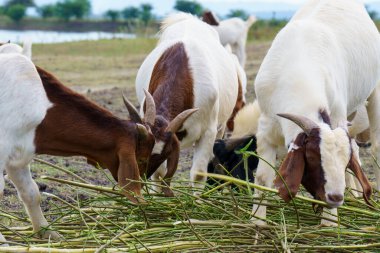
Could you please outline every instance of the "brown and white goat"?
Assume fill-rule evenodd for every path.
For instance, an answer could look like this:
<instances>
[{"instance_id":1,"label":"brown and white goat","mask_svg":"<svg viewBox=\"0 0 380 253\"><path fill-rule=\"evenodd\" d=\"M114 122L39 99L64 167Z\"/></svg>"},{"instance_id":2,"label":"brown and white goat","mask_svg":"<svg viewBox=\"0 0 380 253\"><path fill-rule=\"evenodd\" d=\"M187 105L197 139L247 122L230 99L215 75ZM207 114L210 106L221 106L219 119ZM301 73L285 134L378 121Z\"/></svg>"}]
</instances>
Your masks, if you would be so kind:
<instances>
[{"instance_id":1,"label":"brown and white goat","mask_svg":"<svg viewBox=\"0 0 380 253\"><path fill-rule=\"evenodd\" d=\"M276 173L267 163L275 164L279 148L288 148L288 153L279 170L290 191L278 177L274 185L279 188L280 195L286 202L296 195L301 184L317 199L325 201L331 209L331 214L323 212L322 224L335 226L337 207L343 204L346 185L345 178L346 167L351 169L359 180L363 189L363 197L368 202L372 192L371 186L361 169L357 146L354 140L348 135L347 118L368 100L369 120L373 138L373 143L377 148L377 154L379 158L380 123L379 88L376 88L380 80L380 34L363 5L353 0L338 0L320 1L310 0L300 9L286 26L277 35L260 68L255 83L255 90L261 111L257 135L257 146L258 154L265 159L259 162L255 182L272 188ZM262 205L254 205L253 210L257 217L266 218L266 207ZM262 195L258 190L256 195ZM257 223L263 223L258 218Z\"/></svg>"},{"instance_id":2,"label":"brown and white goat","mask_svg":"<svg viewBox=\"0 0 380 253\"><path fill-rule=\"evenodd\" d=\"M189 147L195 144L194 154L190 177L194 187L203 188L206 178L196 174L200 171L206 172L208 163L212 156L212 150L215 139L222 137L228 120L237 101L238 89L238 75L236 67L230 53L220 44L216 31L207 24L188 14L180 13L170 16L164 20L160 41L157 46L147 57L140 68L136 80L136 90L139 102L146 107L144 115L154 115L155 121L149 122L156 140L149 166L152 171L166 161L153 176L154 181L164 177L168 184L177 167L180 147ZM166 195L173 195L168 188L164 189ZM144 89L149 91L144 93Z\"/></svg>"},{"instance_id":3,"label":"brown and white goat","mask_svg":"<svg viewBox=\"0 0 380 253\"><path fill-rule=\"evenodd\" d=\"M133 202L142 201L141 193L140 176L146 173L146 168L154 143L154 137L149 128L141 119L138 113L126 99L125 101L133 120L124 120L116 117L106 110L98 106L84 97L63 86L59 80L43 69L35 66L28 58L18 53L0 54L0 64L4 67L0 69L1 82L0 117L2 123L0 127L1 136L0 163L0 191L2 196L4 188L4 169L10 181L14 184L31 220L34 231L44 238L50 237L56 239L60 237L58 233L51 231L40 207L40 194L38 188L31 175L28 165L36 154L45 154L61 156L85 156L90 164L97 164L108 169L123 189L124 194ZM1 235L0 239L5 240Z\"/></svg>"}]
</instances>

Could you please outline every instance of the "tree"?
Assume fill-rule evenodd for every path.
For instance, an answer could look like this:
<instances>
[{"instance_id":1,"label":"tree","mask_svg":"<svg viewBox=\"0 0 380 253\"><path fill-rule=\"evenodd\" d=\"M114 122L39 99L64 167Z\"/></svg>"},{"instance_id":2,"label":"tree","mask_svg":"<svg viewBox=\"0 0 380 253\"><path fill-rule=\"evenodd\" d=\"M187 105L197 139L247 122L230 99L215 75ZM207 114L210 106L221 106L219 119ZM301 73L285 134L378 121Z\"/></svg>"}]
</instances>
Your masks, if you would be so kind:
<instances>
[{"instance_id":1,"label":"tree","mask_svg":"<svg viewBox=\"0 0 380 253\"><path fill-rule=\"evenodd\" d=\"M105 14L105 16L111 20L113 22L114 22L119 19L120 15L120 12L119 12L115 10L108 10Z\"/></svg>"},{"instance_id":2,"label":"tree","mask_svg":"<svg viewBox=\"0 0 380 253\"><path fill-rule=\"evenodd\" d=\"M240 19L246 20L249 16L249 14L243 10L241 9L237 9L233 10L230 10L229 14L226 16L230 18L235 17L242 18Z\"/></svg>"},{"instance_id":3,"label":"tree","mask_svg":"<svg viewBox=\"0 0 380 253\"><path fill-rule=\"evenodd\" d=\"M184 12L191 13L191 14L201 16L203 12L203 8L201 4L195 1L185 0L177 0L175 4L174 9Z\"/></svg>"},{"instance_id":4,"label":"tree","mask_svg":"<svg viewBox=\"0 0 380 253\"><path fill-rule=\"evenodd\" d=\"M25 7L31 7L35 6L34 0L9 0L5 3L5 7L8 8L14 5L23 5Z\"/></svg>"},{"instance_id":5,"label":"tree","mask_svg":"<svg viewBox=\"0 0 380 253\"><path fill-rule=\"evenodd\" d=\"M139 17L143 22L145 26L146 26L153 17L152 13L153 7L151 4L147 3L140 5L140 13Z\"/></svg>"},{"instance_id":6,"label":"tree","mask_svg":"<svg viewBox=\"0 0 380 253\"><path fill-rule=\"evenodd\" d=\"M58 2L56 5L56 12L57 16L67 21L71 18L74 17L78 19L82 19L84 17L89 15L91 10L91 4L89 0L65 0L62 2Z\"/></svg>"},{"instance_id":7,"label":"tree","mask_svg":"<svg viewBox=\"0 0 380 253\"><path fill-rule=\"evenodd\" d=\"M18 23L24 17L26 13L26 8L24 5L18 4L14 4L16 5L11 5L11 6L7 8L6 13L7 16L11 18L14 22Z\"/></svg>"},{"instance_id":8,"label":"tree","mask_svg":"<svg viewBox=\"0 0 380 253\"><path fill-rule=\"evenodd\" d=\"M365 5L365 7L368 13L372 20L376 20L378 16L378 14L375 10L371 10L369 6L367 5Z\"/></svg>"},{"instance_id":9,"label":"tree","mask_svg":"<svg viewBox=\"0 0 380 253\"><path fill-rule=\"evenodd\" d=\"M131 6L126 8L122 11L122 16L123 14L124 19L129 20L137 19L140 15L140 10L136 7Z\"/></svg>"},{"instance_id":10,"label":"tree","mask_svg":"<svg viewBox=\"0 0 380 253\"><path fill-rule=\"evenodd\" d=\"M45 19L51 17L53 17L55 15L56 7L55 5L49 4L48 5L44 5L40 7L37 8L37 11L42 18Z\"/></svg>"}]
</instances>

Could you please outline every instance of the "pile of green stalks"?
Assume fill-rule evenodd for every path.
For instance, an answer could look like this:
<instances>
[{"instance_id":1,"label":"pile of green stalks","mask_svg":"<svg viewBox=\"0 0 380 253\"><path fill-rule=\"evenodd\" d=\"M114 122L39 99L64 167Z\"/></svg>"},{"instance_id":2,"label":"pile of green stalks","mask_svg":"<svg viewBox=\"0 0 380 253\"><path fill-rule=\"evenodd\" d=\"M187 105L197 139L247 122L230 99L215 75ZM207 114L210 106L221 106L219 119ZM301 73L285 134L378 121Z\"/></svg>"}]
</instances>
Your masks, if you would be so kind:
<instances>
[{"instance_id":1,"label":"pile of green stalks","mask_svg":"<svg viewBox=\"0 0 380 253\"><path fill-rule=\"evenodd\" d=\"M286 205L278 196L276 190L263 187L241 180L225 176L210 174L209 176L224 180L223 184L213 188L207 186L201 195L194 195L189 183L185 181L173 182L175 197L169 198L157 194L153 189L156 184L146 180L144 187L146 205L134 205L126 199L116 187L110 188L93 185L73 174L73 180L45 177L46 182L54 181L77 188L77 193L68 200L49 193L43 193L55 206L45 213L47 220L51 222L49 228L62 234L62 240L58 242L39 239L32 231L30 223L22 213L0 211L4 225L0 226L0 231L9 241L9 247L0 248L0 252L174 252L345 252L380 252L380 203L376 200L377 192L372 200L374 206L370 207L361 199L353 197L352 193L347 193L344 205L338 209L338 227L320 227L321 216L320 211L325 203L312 199L303 191L292 201ZM260 203L268 207L267 225L258 227L251 220L254 216L252 209L253 203ZM261 199L253 198L254 187L264 193ZM80 192L90 196L86 199L79 198Z\"/></svg>"}]
</instances>

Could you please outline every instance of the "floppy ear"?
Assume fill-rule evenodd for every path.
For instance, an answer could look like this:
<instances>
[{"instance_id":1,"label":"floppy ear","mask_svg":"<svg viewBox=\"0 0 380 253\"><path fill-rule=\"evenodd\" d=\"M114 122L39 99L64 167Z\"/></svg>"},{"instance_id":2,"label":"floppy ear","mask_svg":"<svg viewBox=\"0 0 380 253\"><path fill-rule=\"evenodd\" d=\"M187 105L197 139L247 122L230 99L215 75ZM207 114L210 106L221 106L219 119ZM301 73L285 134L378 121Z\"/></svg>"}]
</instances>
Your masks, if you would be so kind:
<instances>
[{"instance_id":1,"label":"floppy ear","mask_svg":"<svg viewBox=\"0 0 380 253\"><path fill-rule=\"evenodd\" d=\"M304 142L306 137L306 133L302 133L297 136L296 140L292 143L293 147L292 146L286 157L280 166L279 173L282 177L284 181L278 176L276 178L274 182L275 186L279 189L279 195L285 202L289 202L297 193L299 189L304 172L305 164L305 151ZM287 187L285 186L284 182L286 183Z\"/></svg>"},{"instance_id":2,"label":"floppy ear","mask_svg":"<svg viewBox=\"0 0 380 253\"><path fill-rule=\"evenodd\" d=\"M372 187L366 176L362 170L358 160L354 154L354 151L349 162L348 168L351 169L359 181L362 187L363 191L363 195L364 199L368 205L373 206L369 201L372 194Z\"/></svg>"},{"instance_id":3,"label":"floppy ear","mask_svg":"<svg viewBox=\"0 0 380 253\"><path fill-rule=\"evenodd\" d=\"M117 174L118 182L119 186L123 189L123 193L131 202L136 203L143 203L144 201L141 192L140 174L137 163L136 158L134 153L126 151L121 150L118 155L119 161L119 165Z\"/></svg>"}]
</instances>

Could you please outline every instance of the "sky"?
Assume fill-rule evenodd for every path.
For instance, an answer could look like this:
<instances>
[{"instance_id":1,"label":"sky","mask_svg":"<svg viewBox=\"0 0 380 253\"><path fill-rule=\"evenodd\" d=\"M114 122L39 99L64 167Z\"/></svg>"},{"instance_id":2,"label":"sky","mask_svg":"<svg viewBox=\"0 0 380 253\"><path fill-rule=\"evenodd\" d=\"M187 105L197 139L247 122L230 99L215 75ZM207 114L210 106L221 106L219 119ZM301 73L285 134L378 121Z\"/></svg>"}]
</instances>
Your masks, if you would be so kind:
<instances>
[{"instance_id":1,"label":"sky","mask_svg":"<svg viewBox=\"0 0 380 253\"><path fill-rule=\"evenodd\" d=\"M220 15L226 15L230 9L242 9L251 14L259 12L268 12L295 11L300 6L308 0L196 0L199 2L206 8L212 10ZM105 11L110 9L121 10L128 6L138 6L142 3L150 2L154 7L154 13L162 16L171 12L174 6L175 0L91 0L92 4L92 10L94 15L102 15ZM35 0L36 4L39 5L47 4L57 2L57 0ZM380 0L358 0L365 3L380 2ZM0 0L0 3L4 3L7 0Z\"/></svg>"}]
</instances>

